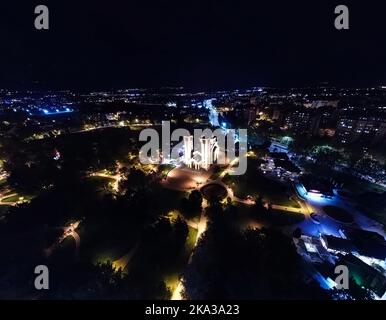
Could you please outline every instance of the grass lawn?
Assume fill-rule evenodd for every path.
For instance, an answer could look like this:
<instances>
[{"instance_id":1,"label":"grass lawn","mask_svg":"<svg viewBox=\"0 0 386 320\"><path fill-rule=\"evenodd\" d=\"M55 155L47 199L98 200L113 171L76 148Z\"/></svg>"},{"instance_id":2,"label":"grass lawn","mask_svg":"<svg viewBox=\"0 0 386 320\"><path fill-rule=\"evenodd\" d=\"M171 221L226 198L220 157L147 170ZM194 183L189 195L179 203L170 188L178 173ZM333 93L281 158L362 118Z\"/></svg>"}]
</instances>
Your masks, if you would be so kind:
<instances>
[{"instance_id":1,"label":"grass lawn","mask_svg":"<svg viewBox=\"0 0 386 320\"><path fill-rule=\"evenodd\" d=\"M186 194L186 193L181 191L164 188L161 185L157 191L158 197L160 200L161 198L160 204L164 207L163 209L167 211L170 210L180 209L181 202L182 198L184 198Z\"/></svg>"},{"instance_id":2,"label":"grass lawn","mask_svg":"<svg viewBox=\"0 0 386 320\"><path fill-rule=\"evenodd\" d=\"M193 250L195 246L198 232L198 230L192 227L188 226L189 230L188 236L186 242L186 252L189 257L190 255Z\"/></svg>"},{"instance_id":3,"label":"grass lawn","mask_svg":"<svg viewBox=\"0 0 386 320\"><path fill-rule=\"evenodd\" d=\"M92 221L87 219L80 225L79 234L81 238L81 257L93 263L110 261L113 262L128 253L138 240L139 235L139 231L134 225L132 226L117 219L107 217L104 219Z\"/></svg>"},{"instance_id":4,"label":"grass lawn","mask_svg":"<svg viewBox=\"0 0 386 320\"><path fill-rule=\"evenodd\" d=\"M2 201L2 202L7 203L11 203L19 201L20 195L17 194L9 197L4 198Z\"/></svg>"},{"instance_id":5,"label":"grass lawn","mask_svg":"<svg viewBox=\"0 0 386 320\"><path fill-rule=\"evenodd\" d=\"M140 241L142 229L141 222L130 218L129 211L127 216L111 216L95 217L91 216L82 223L79 231L81 239L81 257L93 263L110 261L112 262L120 258L129 252L138 241ZM166 189L160 186L156 191L158 199L157 203L163 206L162 210L166 213L179 207L181 199L185 194L182 192ZM103 177L89 177L88 182L92 184L94 189L102 191L112 179Z\"/></svg>"},{"instance_id":6,"label":"grass lawn","mask_svg":"<svg viewBox=\"0 0 386 320\"><path fill-rule=\"evenodd\" d=\"M212 180L217 180L220 176L222 173L227 167L224 166L222 167L217 166L217 168L216 166L214 170L213 168L213 173L211 175L209 179Z\"/></svg>"},{"instance_id":7,"label":"grass lawn","mask_svg":"<svg viewBox=\"0 0 386 320\"><path fill-rule=\"evenodd\" d=\"M173 273L170 273L165 275L164 278L165 284L168 289L172 292L177 288L179 281L179 273L177 272Z\"/></svg>"},{"instance_id":8,"label":"grass lawn","mask_svg":"<svg viewBox=\"0 0 386 320\"><path fill-rule=\"evenodd\" d=\"M253 211L253 207L238 204L237 207L238 211L238 215L242 217L251 217L259 222L265 222L269 225L280 227L295 224L300 223L306 218L302 213L298 213L280 210L274 209L258 216L257 217Z\"/></svg>"},{"instance_id":9,"label":"grass lawn","mask_svg":"<svg viewBox=\"0 0 386 320\"><path fill-rule=\"evenodd\" d=\"M165 213L174 211L179 212L182 216L184 218L198 223L201 215L201 211L196 212L198 213L189 214L185 211L181 204L182 204L182 199L188 197L188 194L186 192L165 188L160 186L156 193L157 195L159 206Z\"/></svg>"},{"instance_id":10,"label":"grass lawn","mask_svg":"<svg viewBox=\"0 0 386 320\"><path fill-rule=\"evenodd\" d=\"M3 203L9 203L18 202L22 196L23 200L23 201L27 201L27 202L31 200L34 196L32 195L21 194L17 194L15 195L14 195L7 197L2 200ZM15 193L13 192L12 192L10 193Z\"/></svg>"},{"instance_id":11,"label":"grass lawn","mask_svg":"<svg viewBox=\"0 0 386 320\"><path fill-rule=\"evenodd\" d=\"M107 245L105 246L101 246L96 253L95 251L92 257L91 256L91 261L93 264L100 263L114 262L122 257L130 251L130 249L124 250L122 247L118 246L114 246L108 247Z\"/></svg>"},{"instance_id":12,"label":"grass lawn","mask_svg":"<svg viewBox=\"0 0 386 320\"><path fill-rule=\"evenodd\" d=\"M112 178L106 177L92 176L87 178L87 183L89 183L92 189L97 190L101 193L106 193L110 188L110 183L114 183L116 181Z\"/></svg>"},{"instance_id":13,"label":"grass lawn","mask_svg":"<svg viewBox=\"0 0 386 320\"><path fill-rule=\"evenodd\" d=\"M299 208L298 203L289 198L288 194L288 188L284 185L278 182L268 178L264 176L259 172L255 172L254 174L247 172L245 176L226 176L223 180L226 184L230 186L234 192L236 196L242 199L248 195L255 196L261 195L266 201L270 201L274 204L286 206Z\"/></svg>"},{"instance_id":14,"label":"grass lawn","mask_svg":"<svg viewBox=\"0 0 386 320\"><path fill-rule=\"evenodd\" d=\"M300 213L296 213L279 210L272 210L267 216L262 219L267 220L270 224L277 226L283 226L295 224L300 223L305 219L304 215Z\"/></svg>"},{"instance_id":15,"label":"grass lawn","mask_svg":"<svg viewBox=\"0 0 386 320\"><path fill-rule=\"evenodd\" d=\"M88 245L81 245L81 255L84 256L84 250L91 250L86 254L89 261L95 264L98 263L105 263L108 261L113 262L119 259L129 252L134 244L133 240L131 244L129 241L122 243L118 243L110 239L105 239L104 243L100 242L96 243L92 247Z\"/></svg>"}]
</instances>

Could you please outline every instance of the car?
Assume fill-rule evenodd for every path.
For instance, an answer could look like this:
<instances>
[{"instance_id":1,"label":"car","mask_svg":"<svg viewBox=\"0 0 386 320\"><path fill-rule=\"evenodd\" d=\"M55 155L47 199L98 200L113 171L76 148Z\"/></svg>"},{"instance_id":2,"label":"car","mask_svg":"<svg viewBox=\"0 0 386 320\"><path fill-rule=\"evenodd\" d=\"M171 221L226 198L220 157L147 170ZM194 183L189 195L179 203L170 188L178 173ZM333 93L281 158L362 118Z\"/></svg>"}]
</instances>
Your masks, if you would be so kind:
<instances>
[{"instance_id":1,"label":"car","mask_svg":"<svg viewBox=\"0 0 386 320\"><path fill-rule=\"evenodd\" d=\"M310 216L311 220L316 224L320 224L320 217L319 215L315 213L311 213Z\"/></svg>"}]
</instances>

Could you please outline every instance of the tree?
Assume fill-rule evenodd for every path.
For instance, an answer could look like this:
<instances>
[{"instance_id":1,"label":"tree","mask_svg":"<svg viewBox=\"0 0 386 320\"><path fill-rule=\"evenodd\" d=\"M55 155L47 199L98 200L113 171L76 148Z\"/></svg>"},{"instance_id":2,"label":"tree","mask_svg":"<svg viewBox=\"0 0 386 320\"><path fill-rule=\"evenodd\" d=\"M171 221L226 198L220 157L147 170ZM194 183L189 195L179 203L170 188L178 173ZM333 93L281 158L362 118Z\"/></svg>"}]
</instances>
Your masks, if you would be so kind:
<instances>
[{"instance_id":1,"label":"tree","mask_svg":"<svg viewBox=\"0 0 386 320\"><path fill-rule=\"evenodd\" d=\"M272 202L269 202L268 204L268 208L267 212L270 213L272 213L273 207Z\"/></svg>"},{"instance_id":2,"label":"tree","mask_svg":"<svg viewBox=\"0 0 386 320\"><path fill-rule=\"evenodd\" d=\"M131 168L128 175L127 179L122 181L120 187L121 190L125 190L127 191L136 193L142 191L142 192L146 192L149 188L149 187L153 180L153 178L151 174L145 174L142 170Z\"/></svg>"},{"instance_id":3,"label":"tree","mask_svg":"<svg viewBox=\"0 0 386 320\"><path fill-rule=\"evenodd\" d=\"M302 230L298 227L294 230L293 235L293 237L299 239L300 239L302 234Z\"/></svg>"},{"instance_id":4,"label":"tree","mask_svg":"<svg viewBox=\"0 0 386 320\"><path fill-rule=\"evenodd\" d=\"M209 201L209 205L206 209L206 214L209 218L209 219L213 221L223 216L224 211L222 206L217 200L213 199L212 199L210 200Z\"/></svg>"},{"instance_id":5,"label":"tree","mask_svg":"<svg viewBox=\"0 0 386 320\"><path fill-rule=\"evenodd\" d=\"M219 215L209 223L209 227L199 242L193 255L192 260L183 276L185 290L184 294L186 298L193 299L327 299L331 296L315 283L305 283L301 258L297 253L292 241L278 231L271 229L258 229L242 231L234 226L232 219L227 219L227 215Z\"/></svg>"},{"instance_id":6,"label":"tree","mask_svg":"<svg viewBox=\"0 0 386 320\"><path fill-rule=\"evenodd\" d=\"M202 207L202 203L203 199L201 194L198 190L194 190L189 194L188 198L183 198L181 201L181 211L185 213L189 218L193 217L201 213Z\"/></svg>"},{"instance_id":7,"label":"tree","mask_svg":"<svg viewBox=\"0 0 386 320\"><path fill-rule=\"evenodd\" d=\"M252 210L253 216L254 217L260 218L266 216L267 212L267 210L264 206L264 204L262 196L260 194L256 197L255 201L255 205L254 205Z\"/></svg>"},{"instance_id":8,"label":"tree","mask_svg":"<svg viewBox=\"0 0 386 320\"><path fill-rule=\"evenodd\" d=\"M309 152L312 146L312 143L308 137L304 136L299 136L290 144L289 149L296 154L301 155L307 155Z\"/></svg>"},{"instance_id":9,"label":"tree","mask_svg":"<svg viewBox=\"0 0 386 320\"><path fill-rule=\"evenodd\" d=\"M174 224L174 229L176 248L177 254L179 254L185 246L186 241L189 231L189 229L187 223L180 217L178 217Z\"/></svg>"},{"instance_id":10,"label":"tree","mask_svg":"<svg viewBox=\"0 0 386 320\"><path fill-rule=\"evenodd\" d=\"M314 155L315 163L322 167L331 169L332 168L342 160L342 156L340 152L331 147L327 146L318 146L313 148L313 151L312 151Z\"/></svg>"},{"instance_id":11,"label":"tree","mask_svg":"<svg viewBox=\"0 0 386 320\"><path fill-rule=\"evenodd\" d=\"M333 296L333 299L338 300L373 300L374 296L372 292L368 289L364 288L357 284L353 277L349 277L349 289L345 290L344 289L340 290L334 289L332 296Z\"/></svg>"},{"instance_id":12,"label":"tree","mask_svg":"<svg viewBox=\"0 0 386 320\"><path fill-rule=\"evenodd\" d=\"M201 193L197 190L193 190L190 194L189 196L189 200L191 201L194 206L201 208L202 204L202 200L203 200Z\"/></svg>"}]
</instances>

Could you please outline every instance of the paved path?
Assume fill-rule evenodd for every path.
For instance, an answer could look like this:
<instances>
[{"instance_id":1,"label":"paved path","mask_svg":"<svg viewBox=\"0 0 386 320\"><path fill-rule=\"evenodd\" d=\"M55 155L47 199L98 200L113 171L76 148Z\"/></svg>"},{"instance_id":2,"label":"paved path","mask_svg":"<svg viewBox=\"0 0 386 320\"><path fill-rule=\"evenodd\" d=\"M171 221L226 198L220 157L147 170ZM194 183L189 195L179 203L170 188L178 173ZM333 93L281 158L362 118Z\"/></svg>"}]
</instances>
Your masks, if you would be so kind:
<instances>
[{"instance_id":1,"label":"paved path","mask_svg":"<svg viewBox=\"0 0 386 320\"><path fill-rule=\"evenodd\" d=\"M206 200L204 198L203 202L201 214L200 219L198 223L193 222L189 222L192 224L192 227L197 229L198 230L195 243L195 248L201 236L206 230L207 228L207 218L205 214L205 209L207 208L208 204ZM183 300L182 293L184 289L182 282L183 281L179 281L177 286L173 292L172 295L171 300ZM188 265L191 263L194 251L194 247L188 259ZM188 225L191 225L188 223L187 221Z\"/></svg>"},{"instance_id":2,"label":"paved path","mask_svg":"<svg viewBox=\"0 0 386 320\"><path fill-rule=\"evenodd\" d=\"M75 241L76 249L75 247L76 253L76 257L77 261L79 259L80 243L80 238L79 234L75 231L79 225L81 221L77 221L73 223L72 222L69 226L61 227L63 231L62 235L48 248L44 250L45 253L48 258L59 245L61 243L68 237L72 237Z\"/></svg>"},{"instance_id":3,"label":"paved path","mask_svg":"<svg viewBox=\"0 0 386 320\"><path fill-rule=\"evenodd\" d=\"M19 194L15 193L11 193L13 194L9 194L5 196L0 197L0 205L9 206L13 206L17 205L18 202L17 201L11 202L3 202L4 199L11 197L17 196Z\"/></svg>"},{"instance_id":4,"label":"paved path","mask_svg":"<svg viewBox=\"0 0 386 320\"><path fill-rule=\"evenodd\" d=\"M91 173L90 176L94 176L111 179L114 180L113 187L112 187L115 192L118 192L119 190L119 183L121 180L121 175L118 173L117 173L114 175L110 175L102 171L102 172Z\"/></svg>"},{"instance_id":5,"label":"paved path","mask_svg":"<svg viewBox=\"0 0 386 320\"><path fill-rule=\"evenodd\" d=\"M303 214L308 211L304 210L306 209L301 208L289 207L280 205L272 204L272 208L276 210L286 211L290 212L299 213L303 213ZM267 206L268 208L268 205Z\"/></svg>"}]
</instances>

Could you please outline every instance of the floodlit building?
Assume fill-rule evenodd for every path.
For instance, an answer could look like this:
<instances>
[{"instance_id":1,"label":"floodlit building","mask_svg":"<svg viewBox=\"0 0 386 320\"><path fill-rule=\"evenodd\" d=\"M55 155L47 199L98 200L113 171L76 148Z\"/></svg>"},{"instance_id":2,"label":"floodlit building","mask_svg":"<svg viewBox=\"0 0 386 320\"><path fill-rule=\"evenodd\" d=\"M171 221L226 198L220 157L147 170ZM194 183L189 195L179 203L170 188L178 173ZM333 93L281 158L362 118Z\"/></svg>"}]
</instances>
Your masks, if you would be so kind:
<instances>
[{"instance_id":1,"label":"floodlit building","mask_svg":"<svg viewBox=\"0 0 386 320\"><path fill-rule=\"evenodd\" d=\"M191 160L192 155L193 151L193 136L185 136L183 137L184 143L184 162L187 163Z\"/></svg>"},{"instance_id":2,"label":"floodlit building","mask_svg":"<svg viewBox=\"0 0 386 320\"><path fill-rule=\"evenodd\" d=\"M184 142L184 163L191 168L198 170L202 168L208 170L212 164L216 162L218 158L219 154L219 147L216 138L212 138L200 137L200 151L194 151L194 143L193 136L185 136L183 140Z\"/></svg>"}]
</instances>

